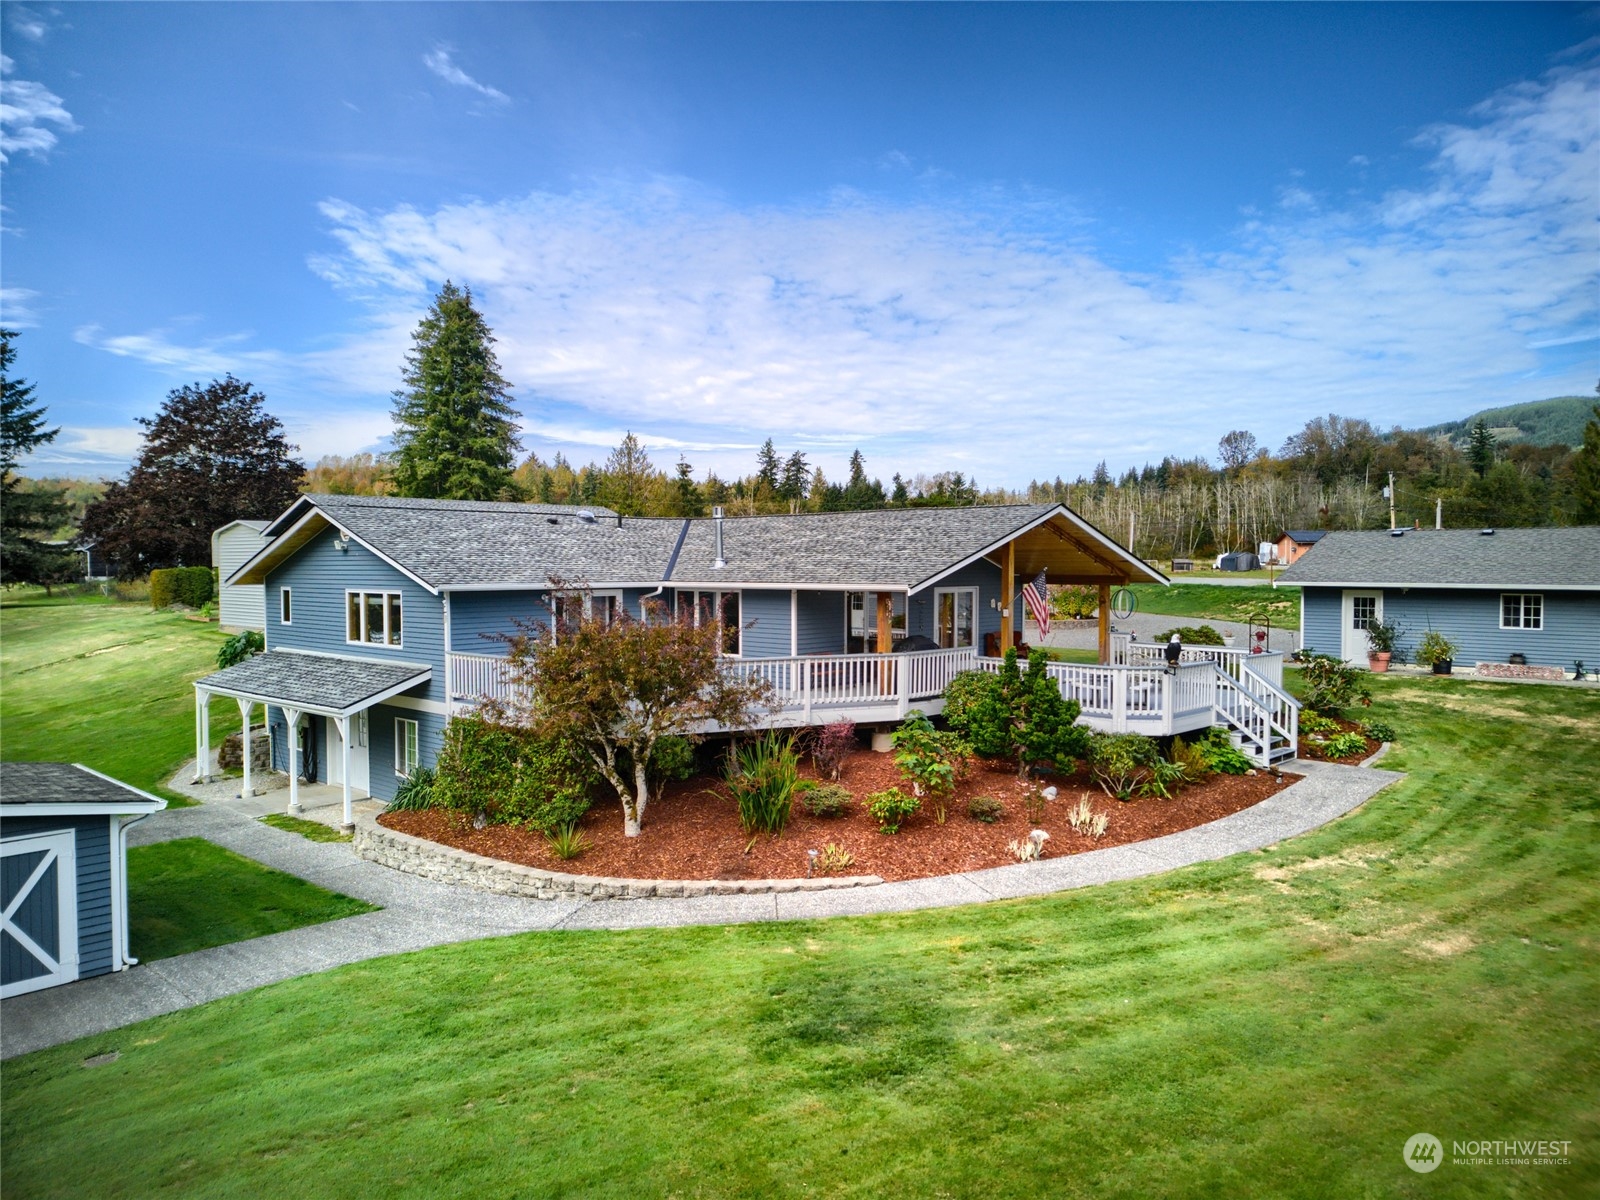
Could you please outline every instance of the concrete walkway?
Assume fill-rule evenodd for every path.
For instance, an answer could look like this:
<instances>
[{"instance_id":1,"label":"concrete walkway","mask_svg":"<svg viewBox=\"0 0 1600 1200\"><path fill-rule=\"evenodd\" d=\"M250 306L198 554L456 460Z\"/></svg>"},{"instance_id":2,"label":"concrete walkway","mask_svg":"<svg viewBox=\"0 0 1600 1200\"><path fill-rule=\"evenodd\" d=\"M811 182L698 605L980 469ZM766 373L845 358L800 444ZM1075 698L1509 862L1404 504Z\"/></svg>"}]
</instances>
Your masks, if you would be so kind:
<instances>
[{"instance_id":1,"label":"concrete walkway","mask_svg":"<svg viewBox=\"0 0 1600 1200\"><path fill-rule=\"evenodd\" d=\"M553 929L627 929L868 915L1040 895L1089 885L1141 877L1264 847L1316 828L1354 809L1401 776L1382 770L1298 761L1290 769L1307 777L1254 807L1199 827L1150 841L1041 861L935 878L824 892L601 901L537 901L506 897L440 884L357 859L348 843L317 843L271 827L220 802L159 813L130 830L131 845L198 835L266 865L383 907L381 911L153 962L123 972L15 997L0 1004L0 1058L7 1058L290 978L370 958L485 937Z\"/></svg>"}]
</instances>

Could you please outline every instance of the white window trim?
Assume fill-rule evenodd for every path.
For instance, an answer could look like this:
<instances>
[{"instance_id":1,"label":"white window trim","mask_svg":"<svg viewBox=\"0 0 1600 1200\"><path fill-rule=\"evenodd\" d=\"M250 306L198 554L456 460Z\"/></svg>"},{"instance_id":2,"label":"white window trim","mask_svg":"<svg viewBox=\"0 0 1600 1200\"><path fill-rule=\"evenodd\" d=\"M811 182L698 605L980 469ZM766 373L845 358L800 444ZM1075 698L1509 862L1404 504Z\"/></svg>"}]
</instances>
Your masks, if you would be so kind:
<instances>
[{"instance_id":1,"label":"white window trim","mask_svg":"<svg viewBox=\"0 0 1600 1200\"><path fill-rule=\"evenodd\" d=\"M403 593L397 589L369 589L351 588L345 590L345 610L342 618L346 625L346 644L396 650L403 649L404 627L404 610ZM385 628L383 641L365 641L367 631L367 608L365 597L382 595ZM389 601L390 596L400 601L402 617L401 641L393 642L388 641L388 628L390 608ZM349 604L352 594L364 597L359 609L362 639L352 640L349 636Z\"/></svg>"},{"instance_id":2,"label":"white window trim","mask_svg":"<svg viewBox=\"0 0 1600 1200\"><path fill-rule=\"evenodd\" d=\"M289 586L280 587L280 625L292 625L292 590Z\"/></svg>"},{"instance_id":3,"label":"white window trim","mask_svg":"<svg viewBox=\"0 0 1600 1200\"><path fill-rule=\"evenodd\" d=\"M979 602L979 588L975 587L951 587L934 589L933 626L934 640L938 641L939 629L939 613L941 597L945 594L969 593L972 597L972 624L973 648L981 648L982 635Z\"/></svg>"},{"instance_id":4,"label":"white window trim","mask_svg":"<svg viewBox=\"0 0 1600 1200\"><path fill-rule=\"evenodd\" d=\"M1499 597L1499 629L1521 632L1539 632L1544 630L1545 602L1544 594L1540 592L1500 592ZM1506 598L1513 596L1519 597L1518 607L1520 624L1506 625ZM1528 598L1538 598L1538 623L1531 625L1527 623L1527 602Z\"/></svg>"},{"instance_id":5,"label":"white window trim","mask_svg":"<svg viewBox=\"0 0 1600 1200\"><path fill-rule=\"evenodd\" d=\"M677 594L678 601L677 611L681 620L683 600L685 596L690 597L688 613L695 628L699 628L699 622L697 598L700 594L708 594L714 597L714 607L719 623L722 610L722 598L727 595L735 595L739 597L739 610L740 618L737 630L738 640L736 651L719 650L723 657L742 658L743 654L744 617L745 609L742 589L691 588L679 590Z\"/></svg>"},{"instance_id":6,"label":"white window trim","mask_svg":"<svg viewBox=\"0 0 1600 1200\"><path fill-rule=\"evenodd\" d=\"M420 724L417 720L406 718L395 718L395 753L394 766L397 777L404 779L420 764ZM415 732L417 754L416 761L408 763L408 728Z\"/></svg>"},{"instance_id":7,"label":"white window trim","mask_svg":"<svg viewBox=\"0 0 1600 1200\"><path fill-rule=\"evenodd\" d=\"M891 619L891 633L896 636L892 640L909 636L910 616L910 597L908 593L902 592L858 590L845 593L844 616L844 644L847 649L854 634L851 627L851 599L857 595L863 596L863 644L869 625L875 641L876 635L876 606L866 607L865 596L886 595L903 600L904 608L900 613L894 615L900 618L903 627L896 635L893 625L893 615ZM974 630L977 635L976 597L974 603ZM963 588L951 588L946 591L978 590ZM937 619L937 607L935 607L935 624Z\"/></svg>"},{"instance_id":8,"label":"white window trim","mask_svg":"<svg viewBox=\"0 0 1600 1200\"><path fill-rule=\"evenodd\" d=\"M559 622L556 616L557 600L566 597L575 597L581 595L583 600L583 619L591 619L594 615L594 597L610 597L616 600L616 610L619 615L627 615L624 593L622 589L602 589L591 591L574 590L564 591L550 595L547 611L550 618L550 632L553 640L559 636Z\"/></svg>"}]
</instances>

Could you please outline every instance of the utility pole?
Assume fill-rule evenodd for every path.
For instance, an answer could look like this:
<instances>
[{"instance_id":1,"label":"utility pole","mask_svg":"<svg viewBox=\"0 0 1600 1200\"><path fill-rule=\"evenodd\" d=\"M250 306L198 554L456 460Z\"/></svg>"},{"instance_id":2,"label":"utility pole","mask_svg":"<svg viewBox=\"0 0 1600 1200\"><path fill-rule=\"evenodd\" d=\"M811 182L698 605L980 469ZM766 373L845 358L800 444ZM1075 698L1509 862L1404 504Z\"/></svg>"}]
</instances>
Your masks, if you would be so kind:
<instances>
[{"instance_id":1,"label":"utility pole","mask_svg":"<svg viewBox=\"0 0 1600 1200\"><path fill-rule=\"evenodd\" d=\"M1384 490L1389 502L1389 527L1392 532L1396 527L1395 499L1394 476L1393 472L1388 472L1388 487Z\"/></svg>"},{"instance_id":2,"label":"utility pole","mask_svg":"<svg viewBox=\"0 0 1600 1200\"><path fill-rule=\"evenodd\" d=\"M1435 529L1442 530L1442 496L1436 499L1436 506Z\"/></svg>"}]
</instances>

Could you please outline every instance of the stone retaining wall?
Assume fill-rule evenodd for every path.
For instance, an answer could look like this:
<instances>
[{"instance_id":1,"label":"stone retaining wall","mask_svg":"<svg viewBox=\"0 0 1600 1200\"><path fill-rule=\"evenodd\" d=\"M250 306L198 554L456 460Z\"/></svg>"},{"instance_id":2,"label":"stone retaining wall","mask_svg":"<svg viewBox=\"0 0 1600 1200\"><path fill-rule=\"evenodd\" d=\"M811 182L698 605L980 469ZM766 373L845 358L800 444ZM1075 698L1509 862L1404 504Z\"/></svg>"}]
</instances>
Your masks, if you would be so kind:
<instances>
[{"instance_id":1,"label":"stone retaining wall","mask_svg":"<svg viewBox=\"0 0 1600 1200\"><path fill-rule=\"evenodd\" d=\"M494 859L416 837L379 825L373 814L356 817L354 847L358 856L386 867L446 883L471 887L483 891L543 900L566 899L602 900L815 891L868 886L884 882L877 876L820 877L809 879L714 880L645 880L568 874Z\"/></svg>"},{"instance_id":2,"label":"stone retaining wall","mask_svg":"<svg viewBox=\"0 0 1600 1200\"><path fill-rule=\"evenodd\" d=\"M1524 665L1518 664L1478 662L1475 667L1478 676L1507 679L1530 679L1563 681L1567 678L1563 668L1554 666Z\"/></svg>"}]
</instances>

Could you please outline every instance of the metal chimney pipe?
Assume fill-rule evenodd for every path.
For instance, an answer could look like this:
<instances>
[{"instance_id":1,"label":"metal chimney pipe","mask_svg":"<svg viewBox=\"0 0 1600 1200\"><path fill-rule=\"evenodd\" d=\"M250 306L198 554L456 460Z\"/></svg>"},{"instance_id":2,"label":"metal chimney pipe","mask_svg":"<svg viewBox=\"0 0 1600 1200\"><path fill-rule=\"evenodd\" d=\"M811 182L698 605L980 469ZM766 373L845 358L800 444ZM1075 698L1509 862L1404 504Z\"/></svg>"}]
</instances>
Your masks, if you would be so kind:
<instances>
[{"instance_id":1,"label":"metal chimney pipe","mask_svg":"<svg viewBox=\"0 0 1600 1200\"><path fill-rule=\"evenodd\" d=\"M713 515L715 535L715 557L712 565L714 569L720 570L725 568L723 536L724 508L719 505L713 507Z\"/></svg>"}]
</instances>

